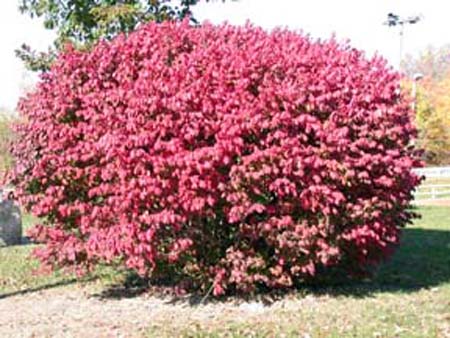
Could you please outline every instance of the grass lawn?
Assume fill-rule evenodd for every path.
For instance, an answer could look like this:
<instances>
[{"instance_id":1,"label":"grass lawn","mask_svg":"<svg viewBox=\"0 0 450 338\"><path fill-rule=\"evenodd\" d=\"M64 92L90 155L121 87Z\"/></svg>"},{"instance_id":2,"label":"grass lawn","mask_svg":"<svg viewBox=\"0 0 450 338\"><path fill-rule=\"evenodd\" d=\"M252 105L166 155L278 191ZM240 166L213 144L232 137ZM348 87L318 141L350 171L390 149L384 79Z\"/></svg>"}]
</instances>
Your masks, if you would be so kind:
<instances>
[{"instance_id":1,"label":"grass lawn","mask_svg":"<svg viewBox=\"0 0 450 338\"><path fill-rule=\"evenodd\" d=\"M28 293L61 286L69 287L78 285L91 284L94 282L100 287L120 283L127 277L123 274L116 273L107 267L99 268L97 272L92 275L78 279L74 276L58 272L48 275L44 275L36 272L39 266L38 262L29 257L35 245L16 245L18 246L0 247L0 300L7 296ZM22 225L24 237L31 227L39 221L39 219L29 214L22 215Z\"/></svg>"},{"instance_id":2,"label":"grass lawn","mask_svg":"<svg viewBox=\"0 0 450 338\"><path fill-rule=\"evenodd\" d=\"M390 261L381 267L373 280L352 284L316 289L307 288L293 292L275 300L261 312L256 311L239 318L235 316L236 300L228 300L224 302L211 302L212 306L224 307L223 314L213 320L200 319L206 317L190 315L198 311L204 311L201 306L189 306L189 320L174 315L170 320L160 322L148 319L146 336L245 336L261 337L265 336L320 337L450 337L450 207L423 206L417 210L423 215L414 225L405 229L401 247ZM31 245L0 248L0 300L22 294L50 288L63 290L80 285L93 285L97 288L106 288L124 277L105 270L90 278L77 282L74 278L56 274L49 276L37 276L32 273L37 264L27 258ZM253 303L258 303L263 298L258 298Z\"/></svg>"}]
</instances>

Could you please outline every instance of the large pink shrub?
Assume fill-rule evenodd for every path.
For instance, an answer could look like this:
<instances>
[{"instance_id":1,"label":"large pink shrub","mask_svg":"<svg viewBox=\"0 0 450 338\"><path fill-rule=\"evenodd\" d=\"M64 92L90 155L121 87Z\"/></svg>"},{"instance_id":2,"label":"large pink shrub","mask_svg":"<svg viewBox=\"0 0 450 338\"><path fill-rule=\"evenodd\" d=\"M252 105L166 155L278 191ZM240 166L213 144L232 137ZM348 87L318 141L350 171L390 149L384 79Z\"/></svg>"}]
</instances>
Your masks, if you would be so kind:
<instances>
[{"instance_id":1,"label":"large pink shrub","mask_svg":"<svg viewBox=\"0 0 450 338\"><path fill-rule=\"evenodd\" d=\"M35 252L46 266L88 268L99 262L120 263L144 275L159 278L173 277L186 286L208 288L212 284L216 295L233 290L247 291L259 286L283 288L336 270L352 276L364 274L389 255L399 240L400 228L410 221L412 214L406 210L419 179L410 170L419 163L410 144L415 132L410 120L408 102L400 93L399 76L380 58L366 59L362 53L335 41L315 41L291 31L277 30L270 33L255 27L212 26L192 27L185 23L147 24L132 34L99 44L89 52L66 50L40 82L36 91L21 101L20 110L28 121L20 127L21 137L14 150L18 165L13 176L20 199L35 215L46 218L47 224L34 229L33 236L46 245Z\"/></svg>"}]
</instances>

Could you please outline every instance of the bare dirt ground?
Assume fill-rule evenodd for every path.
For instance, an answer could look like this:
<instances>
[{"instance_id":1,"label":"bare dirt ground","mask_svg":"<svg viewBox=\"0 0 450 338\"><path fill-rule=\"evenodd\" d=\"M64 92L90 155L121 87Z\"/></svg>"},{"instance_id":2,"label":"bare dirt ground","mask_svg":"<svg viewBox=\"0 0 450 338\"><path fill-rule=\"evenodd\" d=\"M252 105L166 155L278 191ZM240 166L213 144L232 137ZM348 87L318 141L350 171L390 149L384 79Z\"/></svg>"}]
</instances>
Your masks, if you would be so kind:
<instances>
[{"instance_id":1,"label":"bare dirt ground","mask_svg":"<svg viewBox=\"0 0 450 338\"><path fill-rule=\"evenodd\" d=\"M133 295L127 298L110 295L106 297L100 292L88 287L72 285L27 293L7 296L0 300L0 337L159 337L309 337L425 337L450 338L450 312L445 311L450 303L437 297L441 288L424 289L413 294L405 294L399 297L392 294L376 295L366 298L323 295L286 295L281 298L263 298L247 302L234 300L199 303L197 299L193 305L191 298L155 297L147 294Z\"/></svg>"},{"instance_id":2,"label":"bare dirt ground","mask_svg":"<svg viewBox=\"0 0 450 338\"><path fill-rule=\"evenodd\" d=\"M152 309L148 305L148 300L141 298L135 298L121 301L105 300L91 296L81 289L70 290L52 289L29 294L15 296L0 300L0 337L45 337L49 336L70 337L84 337L88 336L97 337L125 336L140 330L138 326L140 322L146 322L145 318L151 316L159 304L152 303Z\"/></svg>"},{"instance_id":3,"label":"bare dirt ground","mask_svg":"<svg viewBox=\"0 0 450 338\"><path fill-rule=\"evenodd\" d=\"M154 297L146 295L139 295L127 298L104 297L88 288L63 287L24 294L15 295L0 299L0 337L129 337L152 336L152 328L157 331L158 335L171 336L175 332L170 328L174 322L177 327L194 328L200 325L220 327L221 323L232 319L236 324L247 321L262 315L267 316L276 308L283 307L282 302L268 307L260 302L233 304L229 302L208 303L192 306L188 298L175 301L170 297ZM312 299L307 297L302 303L307 304Z\"/></svg>"}]
</instances>

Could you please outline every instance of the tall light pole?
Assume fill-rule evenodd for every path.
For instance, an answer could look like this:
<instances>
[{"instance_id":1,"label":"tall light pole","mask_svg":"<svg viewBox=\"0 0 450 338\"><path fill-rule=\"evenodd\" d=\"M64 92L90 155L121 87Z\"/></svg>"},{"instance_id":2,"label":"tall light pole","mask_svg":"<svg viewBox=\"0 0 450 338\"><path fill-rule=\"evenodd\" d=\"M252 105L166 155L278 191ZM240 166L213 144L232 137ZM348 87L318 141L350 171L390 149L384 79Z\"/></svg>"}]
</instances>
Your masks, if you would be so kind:
<instances>
[{"instance_id":1,"label":"tall light pole","mask_svg":"<svg viewBox=\"0 0 450 338\"><path fill-rule=\"evenodd\" d=\"M389 27L397 27L397 25L400 29L399 33L400 37L399 60L399 70L401 69L401 65L403 54L404 29L405 25L410 25L418 23L421 19L423 17L419 16L412 16L405 18L403 18L398 15L392 13L388 13L387 19L383 24L388 26Z\"/></svg>"}]
</instances>

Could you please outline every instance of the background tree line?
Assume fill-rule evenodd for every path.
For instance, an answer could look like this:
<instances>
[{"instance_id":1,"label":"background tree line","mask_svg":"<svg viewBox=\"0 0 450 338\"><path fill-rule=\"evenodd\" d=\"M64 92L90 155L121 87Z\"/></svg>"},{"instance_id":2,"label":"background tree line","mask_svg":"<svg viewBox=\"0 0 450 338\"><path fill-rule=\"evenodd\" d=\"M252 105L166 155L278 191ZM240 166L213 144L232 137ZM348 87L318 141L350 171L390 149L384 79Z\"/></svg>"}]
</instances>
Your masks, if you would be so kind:
<instances>
[{"instance_id":1,"label":"background tree line","mask_svg":"<svg viewBox=\"0 0 450 338\"><path fill-rule=\"evenodd\" d=\"M419 73L423 75L423 79L418 82L416 113L416 121L419 132L418 144L425 149L425 159L429 165L446 165L450 164L450 45L439 48L429 47L417 57L407 56L403 63L404 69L409 78L413 78L414 74Z\"/></svg>"}]
</instances>

